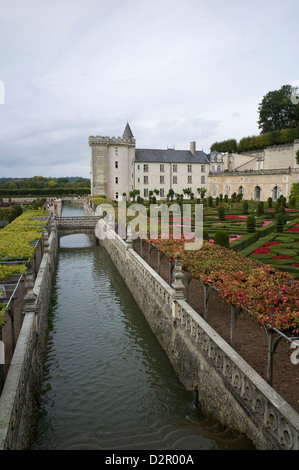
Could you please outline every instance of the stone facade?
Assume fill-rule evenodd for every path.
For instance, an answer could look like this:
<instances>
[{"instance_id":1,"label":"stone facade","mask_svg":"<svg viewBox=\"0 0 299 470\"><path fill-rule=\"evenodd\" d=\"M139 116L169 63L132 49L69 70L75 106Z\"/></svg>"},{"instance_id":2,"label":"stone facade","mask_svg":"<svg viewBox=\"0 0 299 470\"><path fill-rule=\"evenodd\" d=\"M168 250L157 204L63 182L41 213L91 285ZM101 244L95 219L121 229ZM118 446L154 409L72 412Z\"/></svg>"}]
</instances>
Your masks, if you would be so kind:
<instances>
[{"instance_id":1,"label":"stone facade","mask_svg":"<svg viewBox=\"0 0 299 470\"><path fill-rule=\"evenodd\" d=\"M196 151L196 142L190 142L190 150L180 151L173 149L159 150L134 148L136 143L128 123L122 137L89 137L89 145L91 149L91 195L105 195L111 200L116 200L125 194L128 199L130 192L134 189L138 190L141 197L148 199L150 191L159 190L159 195L156 199L166 199L169 190L173 188L174 194L183 194L184 189L189 188L198 197L198 188L206 189L206 197L211 196L215 198L221 194L230 196L234 193L242 192L245 199L260 200L266 201L270 196L275 201L281 194L289 198L292 184L299 181L299 166L296 161L296 152L299 148L299 140L295 140L293 144L271 147L264 150L245 154L222 154L215 152L207 154L202 151Z\"/></svg>"}]
</instances>

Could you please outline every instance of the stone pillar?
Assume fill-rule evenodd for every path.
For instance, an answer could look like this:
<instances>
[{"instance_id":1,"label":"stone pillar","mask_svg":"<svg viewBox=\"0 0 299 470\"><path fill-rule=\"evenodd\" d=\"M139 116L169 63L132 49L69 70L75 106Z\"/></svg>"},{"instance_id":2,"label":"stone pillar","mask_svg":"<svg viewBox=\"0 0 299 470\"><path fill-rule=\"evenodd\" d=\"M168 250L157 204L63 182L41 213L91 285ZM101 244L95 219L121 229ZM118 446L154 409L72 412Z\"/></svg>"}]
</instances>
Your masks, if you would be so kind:
<instances>
[{"instance_id":1,"label":"stone pillar","mask_svg":"<svg viewBox=\"0 0 299 470\"><path fill-rule=\"evenodd\" d=\"M183 299L185 298L183 291L184 291L185 287L182 281L183 277L184 277L182 269L181 253L177 253L176 256L174 271L174 281L172 285L172 287L175 291L173 297L174 300Z\"/></svg>"},{"instance_id":2,"label":"stone pillar","mask_svg":"<svg viewBox=\"0 0 299 470\"><path fill-rule=\"evenodd\" d=\"M127 245L127 249L133 248L133 245L132 234L130 222L127 227L127 237L126 241Z\"/></svg>"},{"instance_id":3,"label":"stone pillar","mask_svg":"<svg viewBox=\"0 0 299 470\"><path fill-rule=\"evenodd\" d=\"M173 300L172 313L174 323L179 316L178 313L178 300L183 300L185 299L184 295L184 291L183 293L185 287L182 281L183 276L181 257L180 253L177 253L176 258L174 270L174 281L172 285L172 287L174 290L173 297L172 295Z\"/></svg>"},{"instance_id":4,"label":"stone pillar","mask_svg":"<svg viewBox=\"0 0 299 470\"><path fill-rule=\"evenodd\" d=\"M32 312L36 313L36 296L33 291L34 285L34 277L32 268L32 264L30 262L27 272L25 276L25 283L26 293L24 297L25 305L24 309L23 310L23 315L26 315L26 313ZM35 317L34 331L37 332L38 328L37 327L37 320Z\"/></svg>"}]
</instances>

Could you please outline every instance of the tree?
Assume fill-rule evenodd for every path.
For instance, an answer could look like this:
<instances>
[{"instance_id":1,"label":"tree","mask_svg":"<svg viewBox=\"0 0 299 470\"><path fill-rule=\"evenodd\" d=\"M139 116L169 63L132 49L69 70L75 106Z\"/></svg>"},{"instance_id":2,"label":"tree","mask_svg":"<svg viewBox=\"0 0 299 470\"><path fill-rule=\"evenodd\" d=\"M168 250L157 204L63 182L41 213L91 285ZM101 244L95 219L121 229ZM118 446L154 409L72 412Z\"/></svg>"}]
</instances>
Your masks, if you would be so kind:
<instances>
[{"instance_id":1,"label":"tree","mask_svg":"<svg viewBox=\"0 0 299 470\"><path fill-rule=\"evenodd\" d=\"M297 127L299 123L299 106L293 103L291 99L295 89L290 85L283 85L279 90L271 91L264 96L258 108L259 114L259 118L258 123L261 130L261 134L264 134L284 129Z\"/></svg>"}]
</instances>

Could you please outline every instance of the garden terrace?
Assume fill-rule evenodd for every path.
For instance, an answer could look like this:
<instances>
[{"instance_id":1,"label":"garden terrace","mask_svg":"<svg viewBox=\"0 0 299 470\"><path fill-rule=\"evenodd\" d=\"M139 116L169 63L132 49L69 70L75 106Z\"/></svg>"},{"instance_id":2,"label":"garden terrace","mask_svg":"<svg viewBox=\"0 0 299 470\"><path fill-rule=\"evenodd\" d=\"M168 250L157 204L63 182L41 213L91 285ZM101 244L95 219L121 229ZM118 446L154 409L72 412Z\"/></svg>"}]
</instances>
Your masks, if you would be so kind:
<instances>
[{"instance_id":1,"label":"garden terrace","mask_svg":"<svg viewBox=\"0 0 299 470\"><path fill-rule=\"evenodd\" d=\"M200 260L203 268L201 271L192 260L195 252L183 252L183 244L177 241L161 240L134 240L134 250L172 286L174 262L177 253L181 253L184 273L185 297L188 303L280 394L297 410L299 409L297 392L298 388L298 375L297 366L290 362L291 344L298 336L298 282L287 276L231 250L205 242L203 249L198 251L204 254ZM255 292L256 296L250 299L250 293ZM250 292L246 300L247 287ZM288 314L288 306L292 314ZM270 297L270 303L266 302Z\"/></svg>"},{"instance_id":2,"label":"garden terrace","mask_svg":"<svg viewBox=\"0 0 299 470\"><path fill-rule=\"evenodd\" d=\"M23 315L23 310L26 304L25 294L26 290L25 283L28 270L34 281L39 268L44 248L43 234L49 235L47 227L49 218L47 212L36 210L28 210L12 222L4 227L0 232L0 338L3 342L5 346L5 366L0 364L0 390L2 389L20 330L22 325Z\"/></svg>"}]
</instances>

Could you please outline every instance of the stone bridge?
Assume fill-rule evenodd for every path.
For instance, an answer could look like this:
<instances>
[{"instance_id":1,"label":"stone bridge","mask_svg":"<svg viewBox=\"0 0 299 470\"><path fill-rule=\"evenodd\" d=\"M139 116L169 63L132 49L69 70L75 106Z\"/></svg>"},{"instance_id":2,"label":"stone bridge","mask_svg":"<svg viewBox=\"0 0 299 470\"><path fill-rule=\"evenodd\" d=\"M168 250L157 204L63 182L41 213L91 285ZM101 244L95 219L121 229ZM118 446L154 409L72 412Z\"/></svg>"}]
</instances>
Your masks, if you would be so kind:
<instances>
[{"instance_id":1,"label":"stone bridge","mask_svg":"<svg viewBox=\"0 0 299 470\"><path fill-rule=\"evenodd\" d=\"M58 240L62 237L67 235L83 233L88 234L95 235L95 228L97 223L101 217L97 216L82 216L80 217L57 217L57 226Z\"/></svg>"}]
</instances>

